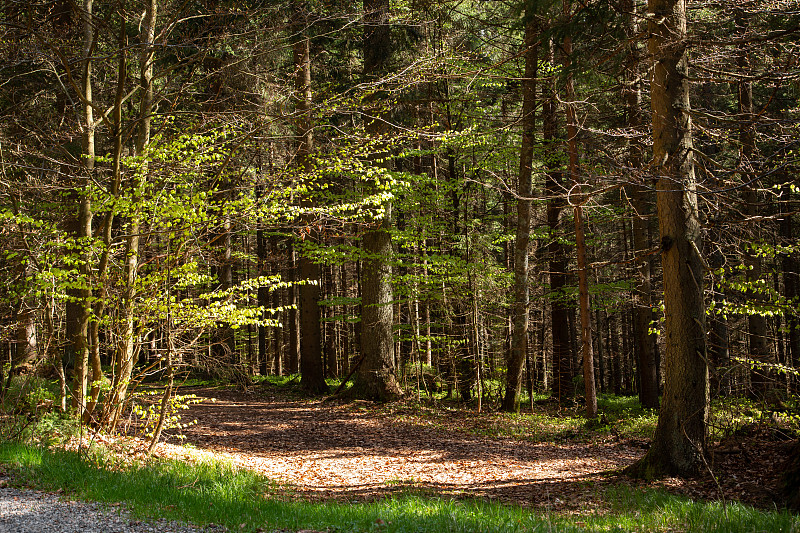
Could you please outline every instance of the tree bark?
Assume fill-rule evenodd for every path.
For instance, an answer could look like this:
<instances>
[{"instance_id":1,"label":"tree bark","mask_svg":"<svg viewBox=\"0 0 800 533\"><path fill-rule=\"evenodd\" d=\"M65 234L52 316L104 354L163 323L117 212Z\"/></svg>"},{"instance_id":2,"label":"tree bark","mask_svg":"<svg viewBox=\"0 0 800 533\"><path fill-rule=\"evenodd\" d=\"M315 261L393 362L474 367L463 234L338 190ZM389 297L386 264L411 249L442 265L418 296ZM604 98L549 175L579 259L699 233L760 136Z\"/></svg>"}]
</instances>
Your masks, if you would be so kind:
<instances>
[{"instance_id":1,"label":"tree bark","mask_svg":"<svg viewBox=\"0 0 800 533\"><path fill-rule=\"evenodd\" d=\"M259 219L256 234L256 242L257 276L264 276L275 273L274 271L268 272L267 263L268 265L267 237L261 221ZM257 347L258 371L261 376L265 376L269 374L269 363L268 344L269 328L263 324L259 324L257 334ZM262 286L257 288L257 305L266 310L269 306L269 287ZM266 185L260 184L255 188L255 192L257 201L263 197ZM269 318L265 310L261 316L262 320ZM272 252L277 254L277 249Z\"/></svg>"},{"instance_id":2,"label":"tree bark","mask_svg":"<svg viewBox=\"0 0 800 533\"><path fill-rule=\"evenodd\" d=\"M568 166L570 176L575 234L576 238L576 256L578 275L581 350L584 384L586 413L588 418L597 418L597 403L594 372L594 358L592 346L589 292L586 259L586 249L583 216L581 188L577 147L577 119L575 105L575 96L573 75L571 71L572 63L572 38L568 33L563 40L564 60L564 67L567 72L566 89L567 141L569 161ZM569 18L571 14L571 1L565 0L563 4L564 16Z\"/></svg>"},{"instance_id":3,"label":"tree bark","mask_svg":"<svg viewBox=\"0 0 800 533\"><path fill-rule=\"evenodd\" d=\"M636 283L635 322L636 345L638 349L639 391L639 399L643 407L656 409L659 405L659 388L655 354L656 336L650 333L651 325L655 318L653 310L651 277L652 273L652 260L648 251L650 247L649 234L650 214L651 210L647 200L647 189L645 183L633 185L632 203L635 211L633 221L633 249L639 276ZM626 15L626 31L628 60L624 74L624 95L628 117L628 127L638 132L642 125L641 100L641 84L639 78L639 55L638 44L634 38L637 33L636 8L634 0L625 0L621 8ZM628 144L628 165L631 171L641 168L643 159L641 144L634 138Z\"/></svg>"},{"instance_id":4,"label":"tree bark","mask_svg":"<svg viewBox=\"0 0 800 533\"><path fill-rule=\"evenodd\" d=\"M140 38L142 45L140 60L141 73L139 82L142 89L142 98L140 104L139 129L136 141L136 155L145 158L141 168L133 173L130 196L134 204L127 229L124 265L124 291L120 315L121 329L115 357L116 364L109 404L113 410L111 421L111 429L115 427L121 414L136 357L137 334L135 326L135 310L134 305L138 267L140 222L136 204L136 191L139 187L139 181L147 179L148 166L145 152L150 141L152 116L154 103L154 93L152 81L153 71L155 29L158 5L157 0L149 0L146 5L145 15L141 25Z\"/></svg>"},{"instance_id":5,"label":"tree bark","mask_svg":"<svg viewBox=\"0 0 800 533\"><path fill-rule=\"evenodd\" d=\"M102 250L96 273L99 287L95 292L95 300L93 304L93 313L95 318L89 325L90 358L92 370L92 385L89 400L87 404L87 416L92 417L101 392L100 382L103 378L100 339L100 324L105 312L108 271L111 252L112 230L114 222L116 201L120 192L122 173L122 154L124 139L122 124L122 113L127 77L127 51L128 42L124 17L121 12L121 19L118 40L118 49L117 84L114 105L111 112L113 145L111 184L109 190L112 202L99 230L102 236Z\"/></svg>"},{"instance_id":6,"label":"tree bark","mask_svg":"<svg viewBox=\"0 0 800 533\"><path fill-rule=\"evenodd\" d=\"M651 449L642 459L625 470L629 474L648 478L663 475L687 476L697 472L705 453L709 395L702 266L703 260L700 255L700 228L695 188L689 96L686 32L686 0L648 0L649 51L654 60L651 100L653 115L653 168L658 172L657 201L663 267L666 359L664 397Z\"/></svg>"},{"instance_id":7,"label":"tree bark","mask_svg":"<svg viewBox=\"0 0 800 533\"><path fill-rule=\"evenodd\" d=\"M301 251L299 259L300 276L304 283L299 288L300 319L300 363L301 387L307 392L314 394L327 393L329 389L326 382L322 348L320 306L320 272L319 265ZM310 157L313 150L313 138L311 118L312 106L310 45L310 38L305 34L306 16L301 6L295 6L294 25L300 37L293 47L295 70L296 113L298 117L296 121L297 150L296 155L296 165L300 172L308 173L311 164ZM319 238L311 214L304 214L301 221L304 226L305 238L315 241ZM313 201L305 197L300 205L307 209L313 207Z\"/></svg>"},{"instance_id":8,"label":"tree bark","mask_svg":"<svg viewBox=\"0 0 800 533\"><path fill-rule=\"evenodd\" d=\"M379 401L391 401L403 394L396 380L394 362L394 346L392 330L394 310L392 302L391 271L392 243L389 231L392 217L392 204L387 201L383 206L383 215L363 236L362 294L361 347L363 361L356 374L352 394L357 397ZM374 81L386 70L391 53L391 41L388 0L363 0L364 20L364 59L363 70L366 77ZM368 134L377 137L385 133L382 121L368 118L366 129Z\"/></svg>"},{"instance_id":9,"label":"tree bark","mask_svg":"<svg viewBox=\"0 0 800 533\"><path fill-rule=\"evenodd\" d=\"M287 365L289 373L295 374L299 372L300 348L300 340L299 311L298 307L299 301L298 295L299 291L297 285L292 285L287 292L289 309L287 318L288 320L289 349ZM297 254L294 245L290 241L288 253L291 259L290 279L293 283L299 281L299 268Z\"/></svg>"},{"instance_id":10,"label":"tree bark","mask_svg":"<svg viewBox=\"0 0 800 533\"><path fill-rule=\"evenodd\" d=\"M501 410L508 412L518 412L520 407L520 399L523 366L527 358L528 318L529 308L528 251L530 237L533 153L535 138L535 115L536 83L538 60L538 49L536 42L538 35L537 26L530 9L526 14L527 21L525 29L525 77L522 84L523 107L521 124L522 128L517 205L517 218L513 260L514 283L511 340L511 349L506 377L506 389Z\"/></svg>"},{"instance_id":11,"label":"tree bark","mask_svg":"<svg viewBox=\"0 0 800 533\"><path fill-rule=\"evenodd\" d=\"M272 357L272 370L276 376L284 376L284 364L283 335L282 328L275 327L271 329L272 346L273 350ZM280 291L273 290L271 304L273 309L277 309L281 307L282 300Z\"/></svg>"},{"instance_id":12,"label":"tree bark","mask_svg":"<svg viewBox=\"0 0 800 533\"><path fill-rule=\"evenodd\" d=\"M86 397L89 357L88 330L90 317L91 273L90 263L91 259L90 242L92 235L92 206L88 190L95 165L95 124L92 105L94 102L92 88L93 65L92 56L94 46L93 0L84 0L81 14L83 21L83 78L82 82L83 100L83 174L78 180L74 196L79 198L78 214L73 226L72 233L75 239L79 256L78 271L82 287L68 290L69 298L66 311L68 347L72 352L75 371L72 390L72 406L78 417L83 417L86 407Z\"/></svg>"},{"instance_id":13,"label":"tree bark","mask_svg":"<svg viewBox=\"0 0 800 533\"><path fill-rule=\"evenodd\" d=\"M739 126L740 155L739 160L740 171L745 185L743 197L744 204L743 211L751 220L759 214L757 183L755 179L755 170L752 163L756 147L752 82L743 79L738 82ZM770 369L758 363L773 364L774 360L767 342L767 321L765 316L756 312L747 314L749 356L755 364L750 365L750 396L755 399L763 399L771 385ZM760 291L751 289L762 282L762 264L760 258L749 245L759 242L757 223L753 229L753 233L744 245L743 254L747 281L751 288L747 293L747 299L756 304L763 300ZM737 52L737 65L742 75L750 75L750 62L747 50L742 47ZM747 23L741 10L736 9L735 23L743 32L747 27Z\"/></svg>"},{"instance_id":14,"label":"tree bark","mask_svg":"<svg viewBox=\"0 0 800 533\"><path fill-rule=\"evenodd\" d=\"M723 308L725 300L724 285L717 283L712 288L712 298L714 305L714 311L710 316L709 341L709 360L714 370L711 382L711 386L720 394L728 394L731 390L731 381L728 369L730 362L729 343L728 320ZM713 271L721 268L725 265L724 256L719 245L719 241L712 243L713 249L709 255L709 265Z\"/></svg>"},{"instance_id":15,"label":"tree bark","mask_svg":"<svg viewBox=\"0 0 800 533\"><path fill-rule=\"evenodd\" d=\"M800 260L797 250L786 253L782 258L781 263L784 285L784 295L787 301L797 301L800 296ZM788 340L786 357L788 366L797 369L800 365L800 320L798 320L798 311L787 313L786 320L786 326L788 330ZM784 186L783 190L785 205L780 227L781 236L786 244L797 243L795 224L793 220L793 214L796 204L792 204L792 192L788 186ZM793 376L790 380L792 390L796 390L797 377Z\"/></svg>"},{"instance_id":16,"label":"tree bark","mask_svg":"<svg viewBox=\"0 0 800 533\"><path fill-rule=\"evenodd\" d=\"M552 370L553 374L552 393L560 403L573 395L571 351L567 297L565 291L567 283L567 270L566 250L559 237L560 226L559 219L564 206L564 195L563 178L554 161L548 161L548 170L546 178L547 206L547 217L550 234L548 247L549 263L550 293L553 358ZM543 139L545 146L552 149L557 136L555 80L552 76L547 81L546 89L548 93L543 99ZM546 58L552 64L554 60L553 43L550 41Z\"/></svg>"}]
</instances>

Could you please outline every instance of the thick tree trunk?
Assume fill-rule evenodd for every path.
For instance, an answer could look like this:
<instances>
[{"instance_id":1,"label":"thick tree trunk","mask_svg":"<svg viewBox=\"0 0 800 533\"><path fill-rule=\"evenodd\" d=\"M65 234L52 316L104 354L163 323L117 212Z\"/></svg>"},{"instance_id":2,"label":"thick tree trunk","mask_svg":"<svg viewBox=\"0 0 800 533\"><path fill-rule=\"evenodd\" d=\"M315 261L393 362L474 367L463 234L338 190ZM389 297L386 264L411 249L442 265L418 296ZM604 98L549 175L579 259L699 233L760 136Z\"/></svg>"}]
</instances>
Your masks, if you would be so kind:
<instances>
[{"instance_id":1,"label":"thick tree trunk","mask_svg":"<svg viewBox=\"0 0 800 533\"><path fill-rule=\"evenodd\" d=\"M361 346L363 361L356 374L355 392L358 397L380 401L393 400L401 395L401 391L396 381L393 358L394 348L392 332L393 311L391 285L391 267L385 259L391 256L392 249L390 236L387 228L379 230L370 230L364 237L364 248L371 256L363 261L362 274L362 327Z\"/></svg>"},{"instance_id":2,"label":"thick tree trunk","mask_svg":"<svg viewBox=\"0 0 800 533\"><path fill-rule=\"evenodd\" d=\"M648 478L665 474L682 476L694 474L702 463L706 444L706 429L709 401L707 356L703 291L703 261L700 255L700 229L694 179L686 42L686 0L648 0L649 50L655 62L651 87L651 102L653 114L653 133L654 169L658 172L657 199L663 270L665 319L666 368L664 396L652 446L644 457L626 470L630 474Z\"/></svg>"},{"instance_id":3,"label":"thick tree trunk","mask_svg":"<svg viewBox=\"0 0 800 533\"><path fill-rule=\"evenodd\" d=\"M299 362L302 388L306 391L314 394L327 392L328 388L324 376L324 364L322 355L321 321L319 302L320 298L319 275L319 266L300 252L300 277L304 281L299 290L300 330L300 358Z\"/></svg>"},{"instance_id":4,"label":"thick tree trunk","mask_svg":"<svg viewBox=\"0 0 800 533\"><path fill-rule=\"evenodd\" d=\"M363 248L365 256L362 265L362 294L361 347L363 361L356 374L352 394L357 397L379 401L393 400L402 395L395 373L394 360L394 346L392 330L394 311L392 301L391 272L392 243L389 231L392 218L392 205L388 202L383 205L383 215L363 237ZM363 68L365 76L373 80L385 72L391 53L391 39L388 0L363 0L364 20L364 63ZM366 128L368 133L377 136L384 133L383 123L375 119L367 121Z\"/></svg>"},{"instance_id":5,"label":"thick tree trunk","mask_svg":"<svg viewBox=\"0 0 800 533\"><path fill-rule=\"evenodd\" d=\"M38 350L35 317L35 310L24 308L16 314L16 323L15 346L14 355L11 367L11 373L20 366L33 362L37 358Z\"/></svg>"},{"instance_id":6,"label":"thick tree trunk","mask_svg":"<svg viewBox=\"0 0 800 533\"><path fill-rule=\"evenodd\" d=\"M528 20L525 31L525 78L522 83L523 113L521 123L522 129L517 206L517 220L513 259L514 275L514 284L511 339L511 349L506 377L506 390L501 409L507 412L518 412L520 407L519 400L521 390L523 365L527 359L528 317L529 310L528 251L530 237L533 153L535 138L535 109L538 50L536 43L538 35L537 27L531 13L527 13Z\"/></svg>"}]
</instances>

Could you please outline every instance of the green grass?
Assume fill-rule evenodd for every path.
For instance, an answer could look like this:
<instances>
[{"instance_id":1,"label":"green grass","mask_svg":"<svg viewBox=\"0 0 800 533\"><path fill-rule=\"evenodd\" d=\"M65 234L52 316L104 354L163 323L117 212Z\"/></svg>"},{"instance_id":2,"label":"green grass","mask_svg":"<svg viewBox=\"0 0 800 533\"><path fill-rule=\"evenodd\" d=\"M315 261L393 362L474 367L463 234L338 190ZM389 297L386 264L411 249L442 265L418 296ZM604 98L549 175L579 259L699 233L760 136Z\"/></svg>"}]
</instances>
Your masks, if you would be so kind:
<instances>
[{"instance_id":1,"label":"green grass","mask_svg":"<svg viewBox=\"0 0 800 533\"><path fill-rule=\"evenodd\" d=\"M600 418L598 422L587 423L582 405L560 408L554 403L545 402L536 406L533 413L527 409L519 413L503 413L489 409L481 414L454 403L441 402L434 404L425 401L418 403L412 398L401 405L378 406L359 409L382 410L398 419L450 431L463 431L479 436L491 438L510 438L535 442L589 442L598 438L603 439L612 434L618 437L646 440L651 438L657 421L657 411L640 407L637 397L605 395L598 399Z\"/></svg>"},{"instance_id":2,"label":"green grass","mask_svg":"<svg viewBox=\"0 0 800 533\"><path fill-rule=\"evenodd\" d=\"M642 408L637 396L617 396L608 394L598 396L598 411L604 419L607 427L598 429L605 429L624 438L650 439L656 426L658 414L657 410Z\"/></svg>"},{"instance_id":3,"label":"green grass","mask_svg":"<svg viewBox=\"0 0 800 533\"><path fill-rule=\"evenodd\" d=\"M712 401L709 431L711 440L721 440L734 434L746 433L757 427L768 427L787 438L797 438L800 434L800 412L797 395L792 395L781 401L779 406L735 396L718 398Z\"/></svg>"},{"instance_id":4,"label":"green grass","mask_svg":"<svg viewBox=\"0 0 800 533\"><path fill-rule=\"evenodd\" d=\"M199 524L216 523L241 532L311 529L339 533L406 532L444 533L489 532L663 532L668 531L738 533L752 532L791 533L800 531L800 518L785 512L761 511L735 504L723 508L720 504L695 502L661 492L618 488L596 496L605 500L606 513L587 515L566 515L479 500L458 500L415 493L408 493L373 502L333 503L316 503L293 501L277 496L277 486L255 473L212 462L192 464L176 461L154 461L149 464L126 465L99 451L81 454L4 442L0 444L0 462L8 464L21 482L45 489L62 488L75 497L109 503L126 502L136 516L185 520Z\"/></svg>"},{"instance_id":5,"label":"green grass","mask_svg":"<svg viewBox=\"0 0 800 533\"><path fill-rule=\"evenodd\" d=\"M595 531L651 531L655 532L670 531L704 532L715 533L764 532L800 532L800 517L785 511L764 511L734 502L724 505L719 502L699 502L655 490L634 490L627 488L610 490L607 495L611 508L611 513L601 521L597 522Z\"/></svg>"}]
</instances>

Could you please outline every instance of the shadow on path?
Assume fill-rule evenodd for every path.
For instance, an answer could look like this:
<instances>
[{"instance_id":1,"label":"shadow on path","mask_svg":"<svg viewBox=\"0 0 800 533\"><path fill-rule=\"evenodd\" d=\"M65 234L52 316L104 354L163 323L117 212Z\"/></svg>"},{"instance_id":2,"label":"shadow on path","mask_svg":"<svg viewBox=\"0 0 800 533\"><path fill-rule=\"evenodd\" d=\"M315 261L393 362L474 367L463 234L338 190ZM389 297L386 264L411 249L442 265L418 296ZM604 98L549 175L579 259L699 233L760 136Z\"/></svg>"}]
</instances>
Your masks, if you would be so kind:
<instances>
[{"instance_id":1,"label":"shadow on path","mask_svg":"<svg viewBox=\"0 0 800 533\"><path fill-rule=\"evenodd\" d=\"M391 414L360 405L312 402L224 390L198 388L182 391L217 400L194 405L184 415L184 420L197 419L197 423L183 431L187 442L199 448L223 454L235 463L258 471L285 484L294 496L313 499L362 500L411 491L419 491L455 497L478 496L523 504L575 508L591 505L592 496L598 488L618 481L604 473L618 470L634 461L643 451L620 444L574 444L534 443L521 440L488 438L450 429L399 413Z\"/></svg>"}]
</instances>

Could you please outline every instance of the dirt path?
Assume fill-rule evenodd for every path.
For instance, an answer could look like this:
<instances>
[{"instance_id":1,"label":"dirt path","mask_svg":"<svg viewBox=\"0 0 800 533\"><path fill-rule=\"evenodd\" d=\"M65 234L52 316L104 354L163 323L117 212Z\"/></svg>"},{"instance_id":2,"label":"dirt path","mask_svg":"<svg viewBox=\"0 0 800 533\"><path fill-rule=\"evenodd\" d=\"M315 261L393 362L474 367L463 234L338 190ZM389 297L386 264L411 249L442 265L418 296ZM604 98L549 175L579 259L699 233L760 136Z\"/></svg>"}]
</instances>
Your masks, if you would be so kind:
<instances>
[{"instance_id":1,"label":"dirt path","mask_svg":"<svg viewBox=\"0 0 800 533\"><path fill-rule=\"evenodd\" d=\"M370 404L345 404L309 402L253 393L203 389L189 391L217 401L205 401L184 414L184 420L196 419L198 423L183 431L189 444L224 455L237 464L256 470L277 481L285 482L294 495L306 498L329 498L352 500L377 497L412 487L449 495L472 495L519 503L560 507L586 507L597 485L613 482L605 472L623 467L641 455L642 450L619 443L569 444L532 443L519 440L478 437L447 426L446 414L441 424L416 417L406 409L377 410Z\"/></svg>"}]
</instances>

